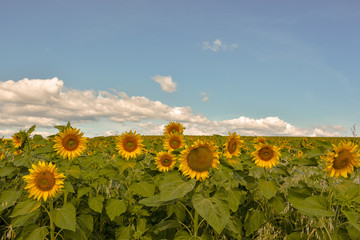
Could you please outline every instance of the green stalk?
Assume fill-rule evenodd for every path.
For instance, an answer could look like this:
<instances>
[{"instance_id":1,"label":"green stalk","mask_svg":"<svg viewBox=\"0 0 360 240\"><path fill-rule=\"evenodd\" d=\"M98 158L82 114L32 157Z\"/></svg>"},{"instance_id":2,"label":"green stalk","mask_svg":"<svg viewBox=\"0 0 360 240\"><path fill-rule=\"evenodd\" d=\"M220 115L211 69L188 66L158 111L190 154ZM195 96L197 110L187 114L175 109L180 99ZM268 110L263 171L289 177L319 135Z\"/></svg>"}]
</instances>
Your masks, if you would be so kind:
<instances>
[{"instance_id":1,"label":"green stalk","mask_svg":"<svg viewBox=\"0 0 360 240\"><path fill-rule=\"evenodd\" d=\"M198 212L195 210L194 216L195 214L194 219L194 236L196 237L198 234L198 226L199 228L198 224L198 220L199 216L198 217Z\"/></svg>"},{"instance_id":2,"label":"green stalk","mask_svg":"<svg viewBox=\"0 0 360 240\"><path fill-rule=\"evenodd\" d=\"M55 240L55 230L53 220L51 214L51 213L53 209L53 201L52 197L49 204L50 208L50 212L48 212L48 213L50 220L50 238L51 240Z\"/></svg>"}]
</instances>

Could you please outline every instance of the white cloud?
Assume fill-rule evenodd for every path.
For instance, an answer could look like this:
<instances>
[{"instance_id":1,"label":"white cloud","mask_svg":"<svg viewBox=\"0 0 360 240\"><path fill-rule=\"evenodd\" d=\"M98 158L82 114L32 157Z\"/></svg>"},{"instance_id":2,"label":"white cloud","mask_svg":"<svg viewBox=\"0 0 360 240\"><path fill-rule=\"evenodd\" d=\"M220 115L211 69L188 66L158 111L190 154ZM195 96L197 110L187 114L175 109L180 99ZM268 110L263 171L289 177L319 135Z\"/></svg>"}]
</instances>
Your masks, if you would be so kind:
<instances>
[{"instance_id":1,"label":"white cloud","mask_svg":"<svg viewBox=\"0 0 360 240\"><path fill-rule=\"evenodd\" d=\"M163 76L157 75L151 78L156 82L159 83L163 91L168 92L172 92L176 91L176 83L172 81L172 77L170 76Z\"/></svg>"},{"instance_id":2,"label":"white cloud","mask_svg":"<svg viewBox=\"0 0 360 240\"><path fill-rule=\"evenodd\" d=\"M112 92L104 91L66 89L63 82L57 78L41 80L37 79L32 80L24 79L16 82L12 81L0 82L0 136L8 137L20 129L26 129L35 124L37 125L36 131L43 135L54 134L57 130L53 128L55 125L64 124L69 121L79 127L84 126L88 129L94 129L94 132L86 132L86 136L93 136L99 133L106 135L113 135L120 129L113 126L118 126L122 129L127 126L136 124L141 134L153 135L162 134L164 125L171 121L177 121L183 123L185 127L185 134L194 135L210 135L214 134L227 135L228 131L238 133L242 135L313 136L345 136L345 130L340 126L317 126L312 129L297 128L275 116L258 119L249 118L244 116L238 118L219 121L212 121L200 114L194 114L190 106L183 106L171 107L159 101L154 101L142 96L129 96L125 93L112 90ZM206 92L202 92L201 96L206 96ZM107 123L99 123L105 119Z\"/></svg>"},{"instance_id":3,"label":"white cloud","mask_svg":"<svg viewBox=\"0 0 360 240\"><path fill-rule=\"evenodd\" d=\"M206 92L202 92L199 94L203 96L202 102L206 102L210 100L209 99Z\"/></svg>"},{"instance_id":4,"label":"white cloud","mask_svg":"<svg viewBox=\"0 0 360 240\"><path fill-rule=\"evenodd\" d=\"M237 48L238 45L236 44L228 45L223 43L220 39L216 39L211 45L209 42L204 41L202 46L204 50L209 50L215 52L219 51L220 50L232 50L236 48Z\"/></svg>"}]
</instances>

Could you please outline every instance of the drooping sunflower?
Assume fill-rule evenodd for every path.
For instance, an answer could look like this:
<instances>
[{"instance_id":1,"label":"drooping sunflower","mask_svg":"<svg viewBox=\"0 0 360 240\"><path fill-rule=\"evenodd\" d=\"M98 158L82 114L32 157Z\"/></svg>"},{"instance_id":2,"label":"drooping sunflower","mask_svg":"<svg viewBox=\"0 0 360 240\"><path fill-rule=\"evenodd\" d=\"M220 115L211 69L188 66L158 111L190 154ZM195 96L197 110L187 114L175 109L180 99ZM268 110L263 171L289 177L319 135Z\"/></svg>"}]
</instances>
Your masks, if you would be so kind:
<instances>
[{"instance_id":1,"label":"drooping sunflower","mask_svg":"<svg viewBox=\"0 0 360 240\"><path fill-rule=\"evenodd\" d=\"M171 151L175 150L184 146L185 144L185 142L182 135L178 133L170 133L165 136L164 143L164 149Z\"/></svg>"},{"instance_id":2,"label":"drooping sunflower","mask_svg":"<svg viewBox=\"0 0 360 240\"><path fill-rule=\"evenodd\" d=\"M212 143L197 140L194 144L190 146L186 146L184 150L181 153L179 170L183 171L183 175L191 178L195 178L197 180L203 180L209 177L209 168L216 168L219 163L219 154L217 151L217 146Z\"/></svg>"},{"instance_id":3,"label":"drooping sunflower","mask_svg":"<svg viewBox=\"0 0 360 240\"><path fill-rule=\"evenodd\" d=\"M359 146L349 141L350 142L341 141L337 146L333 144L333 151L328 151L326 155L323 159L324 159L327 165L326 170L331 177L337 177L341 176L347 178L349 173L350 174L353 172L354 166L356 167L360 166L359 158L360 154L356 151Z\"/></svg>"},{"instance_id":4,"label":"drooping sunflower","mask_svg":"<svg viewBox=\"0 0 360 240\"><path fill-rule=\"evenodd\" d=\"M84 133L80 132L80 129L69 127L67 127L56 136L54 140L55 142L54 149L58 152L56 153L60 155L64 158L68 158L70 160L81 155L85 150L86 148L87 138L83 137Z\"/></svg>"},{"instance_id":5,"label":"drooping sunflower","mask_svg":"<svg viewBox=\"0 0 360 240\"><path fill-rule=\"evenodd\" d=\"M64 179L65 177L63 173L58 173L56 166L51 163L48 164L44 162L40 162L36 165L32 164L32 169L29 168L30 174L23 177L27 183L25 187L29 193L29 198L33 197L34 199L41 200L41 197L45 202L49 198L55 197L56 194L60 192L63 187Z\"/></svg>"},{"instance_id":6,"label":"drooping sunflower","mask_svg":"<svg viewBox=\"0 0 360 240\"><path fill-rule=\"evenodd\" d=\"M139 133L137 135L135 130L133 133L131 129L130 132L125 132L121 134L121 135L117 137L118 143L116 144L116 148L121 156L126 159L129 160L130 158L134 158L138 155L140 155L143 151L144 146L142 143L142 139Z\"/></svg>"},{"instance_id":7,"label":"drooping sunflower","mask_svg":"<svg viewBox=\"0 0 360 240\"><path fill-rule=\"evenodd\" d=\"M172 133L176 133L183 134L184 128L182 124L178 122L170 122L165 126L164 131L164 135L166 135Z\"/></svg>"},{"instance_id":8,"label":"drooping sunflower","mask_svg":"<svg viewBox=\"0 0 360 240\"><path fill-rule=\"evenodd\" d=\"M238 156L241 152L241 150L240 148L244 141L240 139L240 136L235 133L235 132L231 134L229 131L229 136L226 143L225 144L225 151L224 156L229 159L230 159L234 156Z\"/></svg>"},{"instance_id":9,"label":"drooping sunflower","mask_svg":"<svg viewBox=\"0 0 360 240\"><path fill-rule=\"evenodd\" d=\"M250 154L252 155L256 165L260 167L269 168L271 168L279 163L280 152L279 151L280 149L276 146L269 145L267 144L260 143L255 145L254 144L256 151L255 151Z\"/></svg>"},{"instance_id":10,"label":"drooping sunflower","mask_svg":"<svg viewBox=\"0 0 360 240\"><path fill-rule=\"evenodd\" d=\"M155 162L159 171L163 171L163 172L171 170L174 166L176 162L174 155L168 152L160 151L162 152L157 153L156 157L154 158L155 160Z\"/></svg>"}]
</instances>

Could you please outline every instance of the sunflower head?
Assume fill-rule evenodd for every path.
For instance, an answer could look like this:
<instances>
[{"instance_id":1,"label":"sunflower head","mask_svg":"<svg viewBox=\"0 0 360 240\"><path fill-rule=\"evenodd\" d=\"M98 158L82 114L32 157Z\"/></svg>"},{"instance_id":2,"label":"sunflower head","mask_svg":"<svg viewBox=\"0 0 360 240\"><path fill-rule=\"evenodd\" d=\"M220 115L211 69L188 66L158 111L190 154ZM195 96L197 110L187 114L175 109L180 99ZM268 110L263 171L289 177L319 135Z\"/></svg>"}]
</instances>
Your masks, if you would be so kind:
<instances>
[{"instance_id":1,"label":"sunflower head","mask_svg":"<svg viewBox=\"0 0 360 240\"><path fill-rule=\"evenodd\" d=\"M163 171L164 172L173 169L176 162L174 155L173 156L170 152L166 152L162 151L158 153L157 154L155 158L155 162L159 171Z\"/></svg>"},{"instance_id":2,"label":"sunflower head","mask_svg":"<svg viewBox=\"0 0 360 240\"><path fill-rule=\"evenodd\" d=\"M131 129L130 132L125 132L121 134L121 135L117 137L117 141L116 148L121 156L126 159L129 160L130 158L134 158L138 155L140 155L143 151L144 146L142 143L142 139L139 133L138 135L135 130L133 133Z\"/></svg>"},{"instance_id":3,"label":"sunflower head","mask_svg":"<svg viewBox=\"0 0 360 240\"><path fill-rule=\"evenodd\" d=\"M216 168L219 163L219 154L217 151L217 146L212 143L197 140L194 144L190 146L186 146L184 150L181 152L180 163L179 169L184 173L182 174L191 178L195 178L197 180L202 180L206 179L209 175L209 168Z\"/></svg>"},{"instance_id":4,"label":"sunflower head","mask_svg":"<svg viewBox=\"0 0 360 240\"><path fill-rule=\"evenodd\" d=\"M21 131L17 133L12 136L12 142L15 148L19 148L23 147L27 138L27 135L25 131Z\"/></svg>"},{"instance_id":5,"label":"sunflower head","mask_svg":"<svg viewBox=\"0 0 360 240\"><path fill-rule=\"evenodd\" d=\"M178 133L170 133L165 136L164 145L164 149L171 151L175 150L184 146L185 144L185 142L182 135Z\"/></svg>"},{"instance_id":6,"label":"sunflower head","mask_svg":"<svg viewBox=\"0 0 360 240\"><path fill-rule=\"evenodd\" d=\"M171 134L169 133L174 133L183 134L184 128L182 124L177 122L170 122L165 126L164 131L164 135Z\"/></svg>"},{"instance_id":7,"label":"sunflower head","mask_svg":"<svg viewBox=\"0 0 360 240\"><path fill-rule=\"evenodd\" d=\"M281 150L277 147L266 144L260 143L255 145L255 149L257 149L250 155L252 155L256 165L260 167L269 168L271 168L279 163L280 152L278 151Z\"/></svg>"},{"instance_id":8,"label":"sunflower head","mask_svg":"<svg viewBox=\"0 0 360 240\"><path fill-rule=\"evenodd\" d=\"M225 157L230 159L234 156L237 156L241 153L241 149L240 148L244 141L240 139L240 136L235 133L235 132L231 134L229 131L229 136L226 143L225 144L225 151L224 155Z\"/></svg>"},{"instance_id":9,"label":"sunflower head","mask_svg":"<svg viewBox=\"0 0 360 240\"><path fill-rule=\"evenodd\" d=\"M64 158L68 158L69 160L79 156L85 151L86 147L87 140L84 136L83 138L84 133L80 132L80 129L73 128L71 127L67 127L56 136L54 140L55 142L54 148L57 152L60 155Z\"/></svg>"},{"instance_id":10,"label":"sunflower head","mask_svg":"<svg viewBox=\"0 0 360 240\"><path fill-rule=\"evenodd\" d=\"M360 154L357 150L358 145L355 144L349 141L350 142L341 141L337 146L333 144L333 151L328 151L326 155L323 158L327 165L326 170L331 177L337 177L341 176L347 178L349 173L350 175L353 171L354 167L360 166L359 158Z\"/></svg>"},{"instance_id":11,"label":"sunflower head","mask_svg":"<svg viewBox=\"0 0 360 240\"><path fill-rule=\"evenodd\" d=\"M23 177L27 184L24 189L26 189L29 193L29 198L33 197L39 201L42 199L45 201L49 198L53 198L56 194L60 192L63 187L64 179L65 177L63 173L58 173L56 166L51 163L48 164L44 162L40 162L36 165L32 164L32 169L29 169L30 174Z\"/></svg>"},{"instance_id":12,"label":"sunflower head","mask_svg":"<svg viewBox=\"0 0 360 240\"><path fill-rule=\"evenodd\" d=\"M256 137L253 141L254 143L259 144L260 143L265 144L266 140L266 138L262 136L260 136Z\"/></svg>"}]
</instances>

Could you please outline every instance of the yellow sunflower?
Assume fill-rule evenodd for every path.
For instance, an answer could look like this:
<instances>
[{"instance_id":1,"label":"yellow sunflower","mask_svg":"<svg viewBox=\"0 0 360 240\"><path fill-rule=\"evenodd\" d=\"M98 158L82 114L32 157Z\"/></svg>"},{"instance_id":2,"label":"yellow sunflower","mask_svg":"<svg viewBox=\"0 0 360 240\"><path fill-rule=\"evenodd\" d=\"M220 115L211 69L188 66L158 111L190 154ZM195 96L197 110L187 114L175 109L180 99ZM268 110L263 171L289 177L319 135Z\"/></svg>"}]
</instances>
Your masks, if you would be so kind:
<instances>
[{"instance_id":1,"label":"yellow sunflower","mask_svg":"<svg viewBox=\"0 0 360 240\"><path fill-rule=\"evenodd\" d=\"M184 128L182 124L177 122L169 122L165 127L164 131L164 135L166 135L172 133L176 133L183 134Z\"/></svg>"},{"instance_id":2,"label":"yellow sunflower","mask_svg":"<svg viewBox=\"0 0 360 240\"><path fill-rule=\"evenodd\" d=\"M139 133L137 135L135 130L133 133L131 129L130 132L125 132L121 134L121 135L117 137L118 143L116 144L116 148L121 156L126 159L129 160L130 158L134 158L138 155L140 155L143 151L144 146L142 143L142 139Z\"/></svg>"},{"instance_id":3,"label":"yellow sunflower","mask_svg":"<svg viewBox=\"0 0 360 240\"><path fill-rule=\"evenodd\" d=\"M182 135L178 133L170 133L165 136L164 145L164 149L171 151L175 150L184 146L185 144L185 142Z\"/></svg>"},{"instance_id":4,"label":"yellow sunflower","mask_svg":"<svg viewBox=\"0 0 360 240\"><path fill-rule=\"evenodd\" d=\"M266 138L262 136L259 136L253 139L254 144L255 143L260 143L265 144Z\"/></svg>"},{"instance_id":5,"label":"yellow sunflower","mask_svg":"<svg viewBox=\"0 0 360 240\"><path fill-rule=\"evenodd\" d=\"M271 168L279 163L280 151L279 153L280 148L266 144L260 143L255 145L255 147L256 151L252 152L251 155L252 155L256 165L260 167L269 168Z\"/></svg>"},{"instance_id":6,"label":"yellow sunflower","mask_svg":"<svg viewBox=\"0 0 360 240\"><path fill-rule=\"evenodd\" d=\"M55 197L56 194L60 192L63 187L64 179L65 177L63 173L58 173L56 166L51 163L48 164L44 162L40 162L36 165L32 164L32 169L29 168L30 174L23 177L27 183L25 187L29 193L29 198L33 197L39 201L40 201L42 197L45 202L49 198Z\"/></svg>"},{"instance_id":7,"label":"yellow sunflower","mask_svg":"<svg viewBox=\"0 0 360 240\"><path fill-rule=\"evenodd\" d=\"M239 139L241 137L234 132L232 135L229 131L229 136L226 143L225 144L225 151L224 155L225 157L230 159L234 156L238 156L241 152L241 150L240 148L244 141Z\"/></svg>"},{"instance_id":8,"label":"yellow sunflower","mask_svg":"<svg viewBox=\"0 0 360 240\"><path fill-rule=\"evenodd\" d=\"M176 162L175 158L171 153L162 151L158 153L154 159L158 169L160 170L158 171L163 171L163 172L171 170L174 166Z\"/></svg>"},{"instance_id":9,"label":"yellow sunflower","mask_svg":"<svg viewBox=\"0 0 360 240\"><path fill-rule=\"evenodd\" d=\"M358 145L354 144L355 143L342 141L336 147L333 143L334 151L329 151L323 159L326 161L327 165L326 170L331 177L337 177L341 176L347 178L349 173L350 175L353 171L355 165L357 168L360 164L358 158L360 155L360 153L356 152Z\"/></svg>"},{"instance_id":10,"label":"yellow sunflower","mask_svg":"<svg viewBox=\"0 0 360 240\"><path fill-rule=\"evenodd\" d=\"M1 149L0 160L3 160L5 157L5 152L6 151L2 150Z\"/></svg>"},{"instance_id":11,"label":"yellow sunflower","mask_svg":"<svg viewBox=\"0 0 360 240\"><path fill-rule=\"evenodd\" d=\"M191 178L196 178L196 180L203 180L209 177L209 170L211 167L216 168L219 163L219 154L217 151L217 146L212 143L205 142L198 140L191 146L186 146L184 150L181 153L179 170L180 170L184 173L182 174Z\"/></svg>"},{"instance_id":12,"label":"yellow sunflower","mask_svg":"<svg viewBox=\"0 0 360 240\"><path fill-rule=\"evenodd\" d=\"M69 160L79 156L85 151L86 147L87 140L84 136L83 138L84 133L80 132L80 129L73 128L71 127L67 127L56 136L54 140L55 142L54 148L57 152L60 155L64 158L68 158Z\"/></svg>"},{"instance_id":13,"label":"yellow sunflower","mask_svg":"<svg viewBox=\"0 0 360 240\"><path fill-rule=\"evenodd\" d=\"M15 148L20 148L23 144L24 140L22 134L16 133L18 134L14 134L12 137L12 142Z\"/></svg>"}]
</instances>

